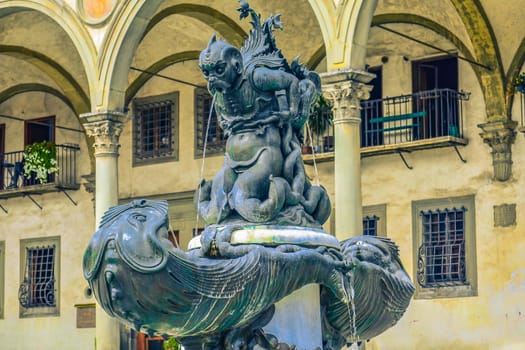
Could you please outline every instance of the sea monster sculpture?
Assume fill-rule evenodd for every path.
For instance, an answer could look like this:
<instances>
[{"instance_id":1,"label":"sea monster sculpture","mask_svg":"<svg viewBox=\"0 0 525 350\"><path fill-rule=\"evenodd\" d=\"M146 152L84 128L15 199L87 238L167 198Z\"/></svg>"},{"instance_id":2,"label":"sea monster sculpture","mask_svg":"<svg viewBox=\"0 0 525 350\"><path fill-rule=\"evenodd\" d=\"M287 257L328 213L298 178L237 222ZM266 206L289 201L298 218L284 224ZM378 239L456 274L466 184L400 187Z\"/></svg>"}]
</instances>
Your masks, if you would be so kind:
<instances>
[{"instance_id":1,"label":"sea monster sculpture","mask_svg":"<svg viewBox=\"0 0 525 350\"><path fill-rule=\"evenodd\" d=\"M85 276L98 302L106 312L136 330L176 338L186 350L211 349L281 350L294 348L293 344L281 343L275 335L266 333L263 329L273 317L276 303L308 284L320 285L323 350L339 350L346 344L374 337L398 321L408 306L415 288L400 262L396 245L386 238L362 236L341 242L320 228L330 214L330 201L324 188L311 184L306 176L300 150L303 124L320 93L320 77L295 61L289 66L274 42L273 28L281 28L278 14L261 23L260 16L241 0L241 19L251 14L253 28L243 47L239 50L214 36L199 58L199 65L207 80L210 93L214 95L214 107L227 139L224 165L212 181L202 181L195 197L197 210L207 223L198 247L186 252L173 246L168 239L168 210L166 202L139 200L109 209L105 214L84 255L83 266ZM277 239L262 241L237 240L247 228L262 233L277 232ZM300 236L285 236L286 230L298 232ZM350 312L352 303L356 313Z\"/></svg>"},{"instance_id":2,"label":"sea monster sculpture","mask_svg":"<svg viewBox=\"0 0 525 350\"><path fill-rule=\"evenodd\" d=\"M321 286L323 350L338 350L348 342L368 339L379 334L399 320L407 307L414 290L414 286L402 267L395 244L385 238L362 236L342 242L340 248L320 246L316 248L293 245L270 247L259 245L233 245L225 241L219 243L219 254L228 258L206 258L200 249L185 252L175 247L168 239L168 208L166 202L143 200L137 200L130 203L111 208L104 216L85 253L83 262L84 274L99 303L107 313L139 331L176 338L187 350L200 349L255 349L278 350L279 343L273 335L264 333L261 328L272 318L275 303L305 285L315 283ZM354 322L352 314L348 312L353 293L356 312Z\"/></svg>"}]
</instances>

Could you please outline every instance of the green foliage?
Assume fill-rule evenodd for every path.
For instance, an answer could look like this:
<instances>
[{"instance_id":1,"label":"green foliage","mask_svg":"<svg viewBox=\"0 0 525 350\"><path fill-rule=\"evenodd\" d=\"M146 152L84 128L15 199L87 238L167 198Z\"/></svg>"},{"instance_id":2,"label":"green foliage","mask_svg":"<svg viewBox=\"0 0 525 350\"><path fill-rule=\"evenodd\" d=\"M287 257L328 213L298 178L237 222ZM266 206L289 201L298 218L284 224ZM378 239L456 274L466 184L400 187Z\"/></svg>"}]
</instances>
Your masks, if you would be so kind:
<instances>
[{"instance_id":1,"label":"green foliage","mask_svg":"<svg viewBox=\"0 0 525 350\"><path fill-rule=\"evenodd\" d=\"M181 348L180 344L174 339L176 338L169 338L169 339L163 342L164 349L167 350L180 350Z\"/></svg>"},{"instance_id":2,"label":"green foliage","mask_svg":"<svg viewBox=\"0 0 525 350\"><path fill-rule=\"evenodd\" d=\"M36 178L42 183L46 183L48 175L57 172L58 170L56 159L56 146L54 143L47 141L42 141L26 146L24 153L25 160L24 167L24 173L28 175L32 172L36 173Z\"/></svg>"},{"instance_id":3,"label":"green foliage","mask_svg":"<svg viewBox=\"0 0 525 350\"><path fill-rule=\"evenodd\" d=\"M522 72L513 79L511 88L510 89L510 93L512 94L516 91L525 94L525 72Z\"/></svg>"},{"instance_id":4,"label":"green foliage","mask_svg":"<svg viewBox=\"0 0 525 350\"><path fill-rule=\"evenodd\" d=\"M325 99L323 95L320 95L308 119L309 127L313 134L320 136L324 134L333 124L333 114L331 109L332 107L330 103Z\"/></svg>"}]
</instances>

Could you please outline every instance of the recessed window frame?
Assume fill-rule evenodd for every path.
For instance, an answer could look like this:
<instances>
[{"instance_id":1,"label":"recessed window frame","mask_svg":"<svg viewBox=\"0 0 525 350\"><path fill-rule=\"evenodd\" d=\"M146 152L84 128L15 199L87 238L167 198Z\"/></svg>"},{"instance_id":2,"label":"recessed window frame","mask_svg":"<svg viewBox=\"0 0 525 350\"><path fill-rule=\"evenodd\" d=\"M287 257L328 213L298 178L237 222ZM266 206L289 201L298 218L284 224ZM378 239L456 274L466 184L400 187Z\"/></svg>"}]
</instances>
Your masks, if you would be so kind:
<instances>
[{"instance_id":1,"label":"recessed window frame","mask_svg":"<svg viewBox=\"0 0 525 350\"><path fill-rule=\"evenodd\" d=\"M55 306L47 306L25 307L19 303L19 317L22 318L56 316L60 316L60 258L61 254L60 241L61 243L60 236L56 236L52 237L46 237L26 239L20 239L20 280L19 287L23 284L26 271L27 259L27 253L28 249L32 249L42 247L54 246L54 287Z\"/></svg>"},{"instance_id":2,"label":"recessed window frame","mask_svg":"<svg viewBox=\"0 0 525 350\"><path fill-rule=\"evenodd\" d=\"M177 161L179 156L179 91L170 93L152 96L136 98L133 101L133 112L134 117L133 122L132 138L133 158L133 166L138 166L173 161ZM143 137L142 135L143 129L142 125L143 121L139 114L139 109L144 106L164 103L171 103L170 133L171 141L169 141L171 147L166 151L162 152L153 150L153 154L144 154L142 147Z\"/></svg>"},{"instance_id":3,"label":"recessed window frame","mask_svg":"<svg viewBox=\"0 0 525 350\"><path fill-rule=\"evenodd\" d=\"M416 289L414 298L420 299L448 298L477 296L477 275L476 252L475 204L475 199L473 194L468 196L452 197L437 199L421 200L412 202L413 247L414 277ZM440 211L451 210L454 208L458 209L465 208L464 217L465 263L466 283L459 285L451 285L446 282L441 283L441 286L436 286L424 287L418 280L418 272L422 267L423 262L419 261L420 257L419 250L423 243L423 219L421 213L432 211Z\"/></svg>"},{"instance_id":4,"label":"recessed window frame","mask_svg":"<svg viewBox=\"0 0 525 350\"><path fill-rule=\"evenodd\" d=\"M363 221L367 218L376 218L376 236L387 237L387 225L386 208L386 204L379 204L377 205L364 206L362 209ZM362 228L365 230L365 227Z\"/></svg>"},{"instance_id":5,"label":"recessed window frame","mask_svg":"<svg viewBox=\"0 0 525 350\"><path fill-rule=\"evenodd\" d=\"M225 150L226 138L223 131L220 126L216 113L213 109L212 102L213 101L212 97L206 88L203 87L194 89L194 114L195 136L195 158L198 159L203 157L204 149L204 142L206 135L206 129L209 119L212 126L210 129L211 133L208 136L208 140L206 143L206 156L223 155ZM209 117L210 107L212 110L211 118ZM214 141L213 137L217 138Z\"/></svg>"}]
</instances>

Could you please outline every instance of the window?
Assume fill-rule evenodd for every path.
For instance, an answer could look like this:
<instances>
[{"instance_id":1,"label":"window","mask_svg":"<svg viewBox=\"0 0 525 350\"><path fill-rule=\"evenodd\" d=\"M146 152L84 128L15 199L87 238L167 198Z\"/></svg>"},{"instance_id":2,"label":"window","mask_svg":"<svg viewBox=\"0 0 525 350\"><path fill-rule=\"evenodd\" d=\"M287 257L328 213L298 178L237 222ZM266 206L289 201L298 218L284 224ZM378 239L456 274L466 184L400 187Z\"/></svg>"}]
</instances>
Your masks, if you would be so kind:
<instances>
[{"instance_id":1,"label":"window","mask_svg":"<svg viewBox=\"0 0 525 350\"><path fill-rule=\"evenodd\" d=\"M135 112L133 137L134 143L134 164L139 164L156 162L170 160L177 160L178 154L178 93L172 93L153 97L139 98L134 101L134 114Z\"/></svg>"},{"instance_id":2,"label":"window","mask_svg":"<svg viewBox=\"0 0 525 350\"><path fill-rule=\"evenodd\" d=\"M4 293L5 273L5 243L4 241L0 241L0 319L4 319Z\"/></svg>"},{"instance_id":3,"label":"window","mask_svg":"<svg viewBox=\"0 0 525 350\"><path fill-rule=\"evenodd\" d=\"M413 98L413 111L424 111L427 115L419 121L419 125L414 132L416 133L418 138L431 138L449 135L454 136L459 136L459 122L458 99L457 93L458 89L458 61L457 57L446 56L436 58L414 61L412 63L413 92L417 94L417 98Z\"/></svg>"},{"instance_id":4,"label":"window","mask_svg":"<svg viewBox=\"0 0 525 350\"><path fill-rule=\"evenodd\" d=\"M386 237L386 207L385 203L380 205L376 205L368 206L363 207L363 235L382 236Z\"/></svg>"},{"instance_id":5,"label":"window","mask_svg":"<svg viewBox=\"0 0 525 350\"><path fill-rule=\"evenodd\" d=\"M49 117L34 119L25 121L25 145L29 145L33 143L45 141L55 142L55 116L49 116Z\"/></svg>"},{"instance_id":6,"label":"window","mask_svg":"<svg viewBox=\"0 0 525 350\"><path fill-rule=\"evenodd\" d=\"M224 153L226 139L220 126L215 112L212 108L212 97L206 88L197 88L195 91L195 132L196 144L195 153L196 157L202 157L205 145L206 143L206 155L215 155Z\"/></svg>"},{"instance_id":7,"label":"window","mask_svg":"<svg viewBox=\"0 0 525 350\"><path fill-rule=\"evenodd\" d=\"M20 306L20 317L59 315L59 304L58 295L59 285L60 247L60 237L51 237L49 238L21 240L20 248L21 266L21 282L18 295Z\"/></svg>"},{"instance_id":8,"label":"window","mask_svg":"<svg viewBox=\"0 0 525 350\"><path fill-rule=\"evenodd\" d=\"M377 236L377 222L380 218L375 215L371 216L365 216L363 219L363 235L366 235Z\"/></svg>"},{"instance_id":9,"label":"window","mask_svg":"<svg viewBox=\"0 0 525 350\"><path fill-rule=\"evenodd\" d=\"M474 197L449 198L441 200L419 201L413 203L413 214L415 238L415 260L417 264L415 272L417 279L416 297L424 298L447 297L458 297L476 295L475 235L474 230Z\"/></svg>"}]
</instances>

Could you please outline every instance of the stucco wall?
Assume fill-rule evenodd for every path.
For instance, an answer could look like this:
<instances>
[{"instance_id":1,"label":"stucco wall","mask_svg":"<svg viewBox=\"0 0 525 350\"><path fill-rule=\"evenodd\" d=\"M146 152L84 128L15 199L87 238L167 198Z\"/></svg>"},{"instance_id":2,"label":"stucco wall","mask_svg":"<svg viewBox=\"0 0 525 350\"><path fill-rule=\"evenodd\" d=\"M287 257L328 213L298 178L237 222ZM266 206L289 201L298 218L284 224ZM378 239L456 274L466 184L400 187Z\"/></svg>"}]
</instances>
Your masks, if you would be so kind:
<instances>
[{"instance_id":1,"label":"stucco wall","mask_svg":"<svg viewBox=\"0 0 525 350\"><path fill-rule=\"evenodd\" d=\"M82 273L82 257L88 242L94 231L94 219L93 196L82 188L66 191L78 205L73 204L63 193L57 192L31 196L44 209L40 209L27 197L18 197L0 200L0 204L9 212L0 211L0 241L5 241L5 277L3 281L4 295L4 318L0 320L0 330L1 348L13 350L40 349L44 350L67 349L93 349L95 328L76 329L76 304L95 303L94 298L87 298L84 293L87 286ZM21 283L20 239L60 236L60 265L59 316L45 317L19 318L18 290ZM40 93L28 93L13 97L0 106L0 113L30 119L55 115L57 125L79 130L82 129L75 115L56 97ZM80 176L91 172L85 134L62 129L56 129L56 143L74 143L80 146L77 161L77 182L81 181ZM24 121L2 120L6 125L6 152L23 150L24 134Z\"/></svg>"}]
</instances>

